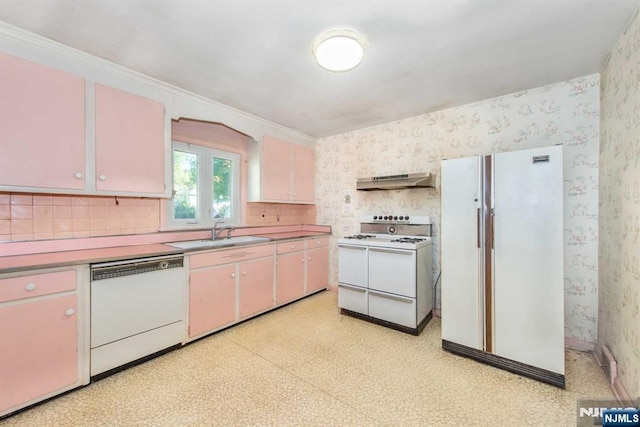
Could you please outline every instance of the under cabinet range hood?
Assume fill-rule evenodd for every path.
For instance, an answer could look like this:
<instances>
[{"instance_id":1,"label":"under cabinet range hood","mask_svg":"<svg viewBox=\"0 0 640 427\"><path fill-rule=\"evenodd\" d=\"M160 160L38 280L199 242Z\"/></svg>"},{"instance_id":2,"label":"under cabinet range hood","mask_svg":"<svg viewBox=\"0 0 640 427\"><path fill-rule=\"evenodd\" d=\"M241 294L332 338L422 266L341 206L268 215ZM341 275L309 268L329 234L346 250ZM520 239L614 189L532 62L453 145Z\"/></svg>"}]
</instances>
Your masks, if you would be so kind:
<instances>
[{"instance_id":1,"label":"under cabinet range hood","mask_svg":"<svg viewBox=\"0 0 640 427\"><path fill-rule=\"evenodd\" d=\"M367 191L380 190L392 190L418 188L436 188L436 176L430 173L410 173L408 174L402 174L361 178L357 178L357 190Z\"/></svg>"}]
</instances>

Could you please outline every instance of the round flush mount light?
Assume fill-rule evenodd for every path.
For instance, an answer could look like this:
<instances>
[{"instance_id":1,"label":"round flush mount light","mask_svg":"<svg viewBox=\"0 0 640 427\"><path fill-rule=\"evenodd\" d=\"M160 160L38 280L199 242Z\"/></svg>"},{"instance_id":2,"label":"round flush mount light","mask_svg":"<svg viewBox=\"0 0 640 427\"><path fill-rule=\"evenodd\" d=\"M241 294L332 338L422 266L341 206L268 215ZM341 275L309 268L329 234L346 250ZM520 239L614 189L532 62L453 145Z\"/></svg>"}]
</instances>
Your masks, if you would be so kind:
<instances>
[{"instance_id":1,"label":"round flush mount light","mask_svg":"<svg viewBox=\"0 0 640 427\"><path fill-rule=\"evenodd\" d=\"M320 34L314 41L312 47L312 52L318 63L324 68L330 71L338 72L349 71L359 65L364 55L365 41L363 36L353 30L345 29L333 29Z\"/></svg>"}]
</instances>

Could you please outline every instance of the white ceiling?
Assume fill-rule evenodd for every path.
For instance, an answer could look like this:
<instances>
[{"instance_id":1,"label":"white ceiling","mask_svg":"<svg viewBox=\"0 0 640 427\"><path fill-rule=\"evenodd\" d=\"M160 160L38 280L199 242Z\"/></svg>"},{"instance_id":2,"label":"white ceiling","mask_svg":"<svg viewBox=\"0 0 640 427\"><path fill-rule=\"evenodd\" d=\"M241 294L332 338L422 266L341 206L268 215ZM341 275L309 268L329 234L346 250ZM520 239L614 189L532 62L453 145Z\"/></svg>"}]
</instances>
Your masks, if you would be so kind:
<instances>
[{"instance_id":1,"label":"white ceiling","mask_svg":"<svg viewBox=\"0 0 640 427\"><path fill-rule=\"evenodd\" d=\"M0 0L0 20L103 58L222 103L319 138L598 72L618 37L639 6L638 0ZM347 73L331 73L317 66L311 54L311 43L321 31L344 26L361 32L369 42L362 65Z\"/></svg>"}]
</instances>

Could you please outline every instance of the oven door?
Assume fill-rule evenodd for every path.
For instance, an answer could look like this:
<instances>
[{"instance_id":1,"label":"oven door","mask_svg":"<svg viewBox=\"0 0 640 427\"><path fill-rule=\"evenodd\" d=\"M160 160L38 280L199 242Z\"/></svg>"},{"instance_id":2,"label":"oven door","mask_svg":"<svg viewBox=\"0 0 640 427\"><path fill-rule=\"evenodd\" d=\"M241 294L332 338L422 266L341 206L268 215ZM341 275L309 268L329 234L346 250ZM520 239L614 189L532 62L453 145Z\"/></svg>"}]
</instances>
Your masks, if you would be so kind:
<instances>
[{"instance_id":1,"label":"oven door","mask_svg":"<svg viewBox=\"0 0 640 427\"><path fill-rule=\"evenodd\" d=\"M366 246L345 244L338 244L338 282L345 284L358 286L366 288L368 283L368 252Z\"/></svg>"},{"instance_id":2,"label":"oven door","mask_svg":"<svg viewBox=\"0 0 640 427\"><path fill-rule=\"evenodd\" d=\"M416 297L416 250L393 249L389 248L370 247L369 251L368 276L370 289L393 294L414 298Z\"/></svg>"}]
</instances>

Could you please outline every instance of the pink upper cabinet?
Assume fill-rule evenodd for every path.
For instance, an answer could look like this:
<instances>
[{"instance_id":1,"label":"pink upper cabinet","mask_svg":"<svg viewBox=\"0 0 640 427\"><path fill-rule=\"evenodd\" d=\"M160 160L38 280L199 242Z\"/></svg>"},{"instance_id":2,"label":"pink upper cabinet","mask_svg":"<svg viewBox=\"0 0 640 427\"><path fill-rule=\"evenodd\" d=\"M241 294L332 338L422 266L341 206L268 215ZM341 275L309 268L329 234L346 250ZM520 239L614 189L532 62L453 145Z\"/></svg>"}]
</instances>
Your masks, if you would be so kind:
<instances>
[{"instance_id":1,"label":"pink upper cabinet","mask_svg":"<svg viewBox=\"0 0 640 427\"><path fill-rule=\"evenodd\" d=\"M265 135L261 161L262 175L259 180L262 193L260 201L314 203L314 149L295 144Z\"/></svg>"},{"instance_id":2,"label":"pink upper cabinet","mask_svg":"<svg viewBox=\"0 0 640 427\"><path fill-rule=\"evenodd\" d=\"M266 200L281 201L289 201L291 198L290 192L291 188L291 143L264 135L263 160L263 174L262 178L263 192L263 197Z\"/></svg>"},{"instance_id":3,"label":"pink upper cabinet","mask_svg":"<svg viewBox=\"0 0 640 427\"><path fill-rule=\"evenodd\" d=\"M164 107L161 103L111 88L96 84L95 94L96 124L96 190L123 193L140 193L161 195L165 193L165 152L164 129Z\"/></svg>"},{"instance_id":4,"label":"pink upper cabinet","mask_svg":"<svg viewBox=\"0 0 640 427\"><path fill-rule=\"evenodd\" d=\"M85 188L85 80L74 75L12 56L0 53L0 145L2 152L0 156L0 186L16 186L81 190Z\"/></svg>"},{"instance_id":5,"label":"pink upper cabinet","mask_svg":"<svg viewBox=\"0 0 640 427\"><path fill-rule=\"evenodd\" d=\"M294 202L306 202L313 203L315 199L314 194L314 149L299 145L292 144L292 166L293 172L292 189L293 191L292 198Z\"/></svg>"}]
</instances>

